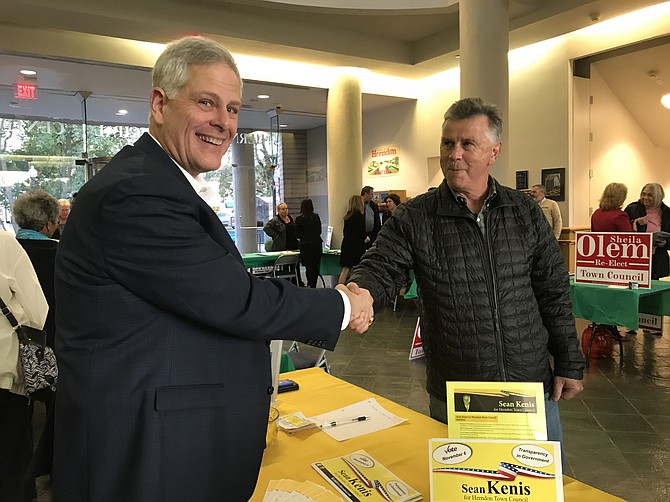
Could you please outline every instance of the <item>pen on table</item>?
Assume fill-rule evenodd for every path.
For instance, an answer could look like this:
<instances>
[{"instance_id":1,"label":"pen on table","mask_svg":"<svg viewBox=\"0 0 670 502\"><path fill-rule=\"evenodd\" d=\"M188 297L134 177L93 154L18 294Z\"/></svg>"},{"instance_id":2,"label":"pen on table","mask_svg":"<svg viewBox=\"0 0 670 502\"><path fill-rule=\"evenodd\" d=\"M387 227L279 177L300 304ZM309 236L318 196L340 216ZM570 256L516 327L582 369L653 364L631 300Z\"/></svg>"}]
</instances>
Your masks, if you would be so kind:
<instances>
[{"instance_id":1,"label":"pen on table","mask_svg":"<svg viewBox=\"0 0 670 502\"><path fill-rule=\"evenodd\" d=\"M329 428L358 422L370 420L372 418L369 416L359 416L335 421L326 422L318 426L321 428Z\"/></svg>"}]
</instances>

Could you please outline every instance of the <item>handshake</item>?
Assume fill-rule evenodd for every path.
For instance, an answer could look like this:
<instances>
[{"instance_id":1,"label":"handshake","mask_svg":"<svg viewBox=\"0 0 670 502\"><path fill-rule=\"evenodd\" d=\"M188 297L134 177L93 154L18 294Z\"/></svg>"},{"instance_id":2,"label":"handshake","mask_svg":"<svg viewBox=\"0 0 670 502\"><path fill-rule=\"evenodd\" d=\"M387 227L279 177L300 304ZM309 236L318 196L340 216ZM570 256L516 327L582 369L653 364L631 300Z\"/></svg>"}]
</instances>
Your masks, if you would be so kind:
<instances>
[{"instance_id":1,"label":"handshake","mask_svg":"<svg viewBox=\"0 0 670 502\"><path fill-rule=\"evenodd\" d=\"M374 319L373 300L368 290L361 288L355 283L351 282L345 286L340 284L336 288L345 293L350 301L351 309L349 328L359 333L365 332L372 323Z\"/></svg>"}]
</instances>

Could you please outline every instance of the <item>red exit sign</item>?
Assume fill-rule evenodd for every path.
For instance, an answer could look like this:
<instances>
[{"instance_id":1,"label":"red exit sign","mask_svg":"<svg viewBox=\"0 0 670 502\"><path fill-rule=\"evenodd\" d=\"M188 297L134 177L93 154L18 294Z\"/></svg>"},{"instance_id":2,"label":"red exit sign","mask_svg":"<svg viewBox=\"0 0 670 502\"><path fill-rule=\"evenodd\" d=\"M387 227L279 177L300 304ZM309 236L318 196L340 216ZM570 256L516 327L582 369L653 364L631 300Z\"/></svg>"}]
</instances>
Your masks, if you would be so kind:
<instances>
[{"instance_id":1,"label":"red exit sign","mask_svg":"<svg viewBox=\"0 0 670 502\"><path fill-rule=\"evenodd\" d=\"M18 82L14 84L14 97L17 99L28 99L33 100L37 99L37 85L33 83L23 82Z\"/></svg>"}]
</instances>

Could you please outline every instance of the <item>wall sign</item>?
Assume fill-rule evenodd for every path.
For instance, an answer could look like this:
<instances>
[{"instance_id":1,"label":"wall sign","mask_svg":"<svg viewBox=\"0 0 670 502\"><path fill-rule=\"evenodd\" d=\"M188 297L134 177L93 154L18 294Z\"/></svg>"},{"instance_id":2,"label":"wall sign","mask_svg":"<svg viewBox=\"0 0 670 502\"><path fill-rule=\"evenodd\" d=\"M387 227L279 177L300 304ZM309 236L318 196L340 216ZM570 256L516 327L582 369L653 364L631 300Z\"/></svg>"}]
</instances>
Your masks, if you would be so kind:
<instances>
[{"instance_id":1,"label":"wall sign","mask_svg":"<svg viewBox=\"0 0 670 502\"><path fill-rule=\"evenodd\" d=\"M640 288L651 288L651 262L652 234L639 232L576 232L575 253L575 282L597 284L602 284L629 287L633 282Z\"/></svg>"},{"instance_id":2,"label":"wall sign","mask_svg":"<svg viewBox=\"0 0 670 502\"><path fill-rule=\"evenodd\" d=\"M399 154L399 147L395 146L384 146L373 149L371 152L367 172L368 176L377 176L398 174L400 169Z\"/></svg>"},{"instance_id":3,"label":"wall sign","mask_svg":"<svg viewBox=\"0 0 670 502\"><path fill-rule=\"evenodd\" d=\"M14 98L18 99L37 100L37 85L33 83L27 82L16 82L14 85Z\"/></svg>"},{"instance_id":4,"label":"wall sign","mask_svg":"<svg viewBox=\"0 0 670 502\"><path fill-rule=\"evenodd\" d=\"M565 172L565 168L554 168L550 169L542 169L541 174L541 184L545 186L546 191L545 192L546 198L558 201L565 201L565 195L566 181Z\"/></svg>"},{"instance_id":5,"label":"wall sign","mask_svg":"<svg viewBox=\"0 0 670 502\"><path fill-rule=\"evenodd\" d=\"M516 171L516 184L515 189L520 190L528 189L528 170L523 170L525 171Z\"/></svg>"}]
</instances>

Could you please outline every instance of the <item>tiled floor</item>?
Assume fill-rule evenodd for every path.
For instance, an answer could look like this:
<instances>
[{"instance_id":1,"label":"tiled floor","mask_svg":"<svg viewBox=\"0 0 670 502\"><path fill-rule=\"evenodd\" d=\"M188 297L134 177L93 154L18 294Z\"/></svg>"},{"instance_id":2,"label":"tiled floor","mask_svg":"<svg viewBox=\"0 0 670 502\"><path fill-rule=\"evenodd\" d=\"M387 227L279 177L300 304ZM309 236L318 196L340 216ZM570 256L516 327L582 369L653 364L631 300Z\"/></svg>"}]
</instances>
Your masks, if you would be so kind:
<instances>
[{"instance_id":1,"label":"tiled floor","mask_svg":"<svg viewBox=\"0 0 670 502\"><path fill-rule=\"evenodd\" d=\"M573 400L560 402L562 422L565 430L566 474L631 502L670 501L670 325L666 319L663 337L644 333L640 329L636 335L625 335L623 364L620 364L618 345L610 358L593 360L584 377L585 391ZM376 314L375 323L364 336L345 331L333 353L327 353L333 375L395 401L421 413L428 414L428 399L425 390L425 365L423 360L408 361L408 355L417 317L416 307L412 301L400 300L396 313L390 308ZM587 326L587 321L577 320L578 334Z\"/></svg>"}]
</instances>

